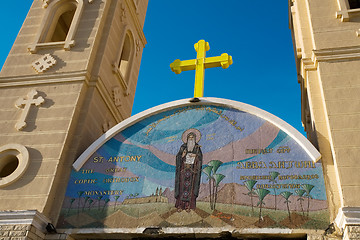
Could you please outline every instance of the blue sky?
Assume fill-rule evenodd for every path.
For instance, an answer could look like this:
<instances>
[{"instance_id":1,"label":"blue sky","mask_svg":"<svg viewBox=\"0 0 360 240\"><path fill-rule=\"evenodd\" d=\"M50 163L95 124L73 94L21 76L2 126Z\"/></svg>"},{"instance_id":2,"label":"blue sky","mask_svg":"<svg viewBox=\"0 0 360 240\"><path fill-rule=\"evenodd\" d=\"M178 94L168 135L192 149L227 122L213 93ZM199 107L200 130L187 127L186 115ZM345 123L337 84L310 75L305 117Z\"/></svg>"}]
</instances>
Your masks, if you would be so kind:
<instances>
[{"instance_id":1,"label":"blue sky","mask_svg":"<svg viewBox=\"0 0 360 240\"><path fill-rule=\"evenodd\" d=\"M250 104L267 111L281 118L303 133L300 111L300 89L297 78L291 35L288 22L288 10L287 1L262 1L257 4L253 1L228 0L224 1L212 0L183 0L179 1L157 0L150 0L144 27L144 31L148 42L144 50L133 111L134 114L163 103L181 99L193 97L195 71L184 72L178 75L171 71L169 65L176 59L186 60L196 58L196 53L193 46L198 40L203 39L210 43L210 49L207 53L208 57L220 55L225 52L232 56L234 63L228 69L216 68L205 70L205 87L204 96L230 99ZM0 18L4 34L0 41L0 66L2 66L32 2L31 0L22 0L20 4L15 4L11 1L3 1L1 5L4 10Z\"/></svg>"}]
</instances>

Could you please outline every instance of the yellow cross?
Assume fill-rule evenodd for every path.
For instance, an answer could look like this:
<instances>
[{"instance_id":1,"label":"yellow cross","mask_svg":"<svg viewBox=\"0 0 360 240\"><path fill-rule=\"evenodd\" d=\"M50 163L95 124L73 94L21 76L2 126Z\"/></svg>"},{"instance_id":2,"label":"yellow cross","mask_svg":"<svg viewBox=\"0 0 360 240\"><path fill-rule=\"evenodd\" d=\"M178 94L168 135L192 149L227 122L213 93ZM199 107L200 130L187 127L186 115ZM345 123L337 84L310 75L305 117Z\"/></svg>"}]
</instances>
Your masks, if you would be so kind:
<instances>
[{"instance_id":1,"label":"yellow cross","mask_svg":"<svg viewBox=\"0 0 360 240\"><path fill-rule=\"evenodd\" d=\"M204 41L205 40L201 40L195 44L194 47L197 53L197 58L195 59L182 61L178 59L171 63L170 66L171 70L177 74L179 74L183 71L196 70L195 79L194 98L198 98L203 97L204 87L204 80L205 68L221 67L220 66L224 69L228 68L233 62L231 56L226 53L221 54L221 56L213 57L206 58L206 53L210 48L209 43Z\"/></svg>"}]
</instances>

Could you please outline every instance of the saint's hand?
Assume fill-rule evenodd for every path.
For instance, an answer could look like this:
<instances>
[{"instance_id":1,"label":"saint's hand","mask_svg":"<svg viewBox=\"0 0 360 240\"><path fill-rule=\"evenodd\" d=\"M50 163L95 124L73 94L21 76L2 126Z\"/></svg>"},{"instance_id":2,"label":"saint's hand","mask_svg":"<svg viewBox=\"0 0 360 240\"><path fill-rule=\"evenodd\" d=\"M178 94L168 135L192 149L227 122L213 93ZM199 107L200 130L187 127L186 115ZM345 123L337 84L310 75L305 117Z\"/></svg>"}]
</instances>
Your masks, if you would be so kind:
<instances>
[{"instance_id":1,"label":"saint's hand","mask_svg":"<svg viewBox=\"0 0 360 240\"><path fill-rule=\"evenodd\" d=\"M185 157L186 153L186 150L184 150L182 154L182 157Z\"/></svg>"}]
</instances>

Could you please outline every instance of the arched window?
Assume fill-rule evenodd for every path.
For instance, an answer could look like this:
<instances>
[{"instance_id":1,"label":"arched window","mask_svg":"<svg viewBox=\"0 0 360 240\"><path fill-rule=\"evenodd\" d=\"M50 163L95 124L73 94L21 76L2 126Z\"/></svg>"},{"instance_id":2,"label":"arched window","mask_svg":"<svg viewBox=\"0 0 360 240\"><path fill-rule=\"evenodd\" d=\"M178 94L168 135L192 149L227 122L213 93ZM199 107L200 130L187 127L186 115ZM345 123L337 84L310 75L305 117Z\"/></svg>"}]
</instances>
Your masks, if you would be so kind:
<instances>
[{"instance_id":1,"label":"arched window","mask_svg":"<svg viewBox=\"0 0 360 240\"><path fill-rule=\"evenodd\" d=\"M43 47L47 47L62 46L66 50L68 50L75 44L74 37L80 18L83 8L83 0L55 0L50 3L46 10L47 11L43 20L40 27L40 30L37 35L35 43L29 46L29 52L35 53L38 48Z\"/></svg>"},{"instance_id":2,"label":"arched window","mask_svg":"<svg viewBox=\"0 0 360 240\"><path fill-rule=\"evenodd\" d=\"M130 34L126 34L125 40L123 46L120 59L118 66L118 68L123 78L127 80L126 78L128 66L129 64L132 47L131 41L129 35Z\"/></svg>"},{"instance_id":3,"label":"arched window","mask_svg":"<svg viewBox=\"0 0 360 240\"><path fill-rule=\"evenodd\" d=\"M45 42L54 42L65 41L69 31L76 10L76 6L77 5L72 2L70 2L63 7L62 11L59 11L57 19L57 21L54 21L53 24L54 25L51 30L53 31L49 31L45 40Z\"/></svg>"},{"instance_id":4,"label":"arched window","mask_svg":"<svg viewBox=\"0 0 360 240\"><path fill-rule=\"evenodd\" d=\"M125 95L129 94L128 84L129 85L130 76L133 59L134 53L134 40L130 31L126 31L125 36L124 35L122 45L120 49L120 51L117 57L117 61L113 64L114 69L113 70L114 72L118 77L125 91Z\"/></svg>"}]
</instances>

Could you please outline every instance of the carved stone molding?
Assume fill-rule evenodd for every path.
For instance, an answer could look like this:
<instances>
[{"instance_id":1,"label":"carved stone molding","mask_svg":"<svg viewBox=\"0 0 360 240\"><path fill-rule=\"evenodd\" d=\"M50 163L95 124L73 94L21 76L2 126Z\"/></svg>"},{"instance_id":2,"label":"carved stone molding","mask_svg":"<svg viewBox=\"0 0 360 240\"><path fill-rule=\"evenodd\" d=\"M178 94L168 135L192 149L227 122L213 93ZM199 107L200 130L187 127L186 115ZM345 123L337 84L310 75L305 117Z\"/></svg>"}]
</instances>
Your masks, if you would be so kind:
<instances>
[{"instance_id":1,"label":"carved stone molding","mask_svg":"<svg viewBox=\"0 0 360 240\"><path fill-rule=\"evenodd\" d=\"M52 222L47 217L35 210L30 210L28 211L1 211L0 214L0 225L21 225L28 224L33 226L39 230L43 232L46 232L46 225L50 222Z\"/></svg>"},{"instance_id":2,"label":"carved stone molding","mask_svg":"<svg viewBox=\"0 0 360 240\"><path fill-rule=\"evenodd\" d=\"M20 98L15 102L15 106L18 108L23 108L23 110L19 120L18 121L15 125L15 128L19 131L26 127L27 126L26 119L30 110L31 105L40 106L45 101L43 97L40 96L37 98L34 97L37 96L38 92L34 89L30 91L25 98Z\"/></svg>"},{"instance_id":3,"label":"carved stone molding","mask_svg":"<svg viewBox=\"0 0 360 240\"><path fill-rule=\"evenodd\" d=\"M121 90L119 86L117 86L112 89L113 100L116 107L120 107L121 105Z\"/></svg>"},{"instance_id":4,"label":"carved stone molding","mask_svg":"<svg viewBox=\"0 0 360 240\"><path fill-rule=\"evenodd\" d=\"M355 225L360 226L360 207L342 207L344 208L340 208L336 218L335 221L335 223L340 230L343 231L345 230L346 226L353 226Z\"/></svg>"},{"instance_id":5,"label":"carved stone molding","mask_svg":"<svg viewBox=\"0 0 360 240\"><path fill-rule=\"evenodd\" d=\"M141 48L140 47L140 42L137 38L135 41L136 45L136 56L138 56L138 52L139 53Z\"/></svg>"},{"instance_id":6,"label":"carved stone molding","mask_svg":"<svg viewBox=\"0 0 360 240\"><path fill-rule=\"evenodd\" d=\"M121 84L122 85L124 90L123 89L124 96L128 96L130 92L129 91L129 86L128 84L121 73L118 67L117 68L117 64L115 61L112 65L113 71L119 80Z\"/></svg>"},{"instance_id":7,"label":"carved stone molding","mask_svg":"<svg viewBox=\"0 0 360 240\"><path fill-rule=\"evenodd\" d=\"M322 61L344 60L360 59L360 47L358 46L350 46L352 47L347 47L337 48L327 49L313 50L312 56L312 60L316 63Z\"/></svg>"},{"instance_id":8,"label":"carved stone molding","mask_svg":"<svg viewBox=\"0 0 360 240\"><path fill-rule=\"evenodd\" d=\"M107 120L103 123L102 127L103 129L103 133L107 132L108 130L114 126L113 122L111 120Z\"/></svg>"},{"instance_id":9,"label":"carved stone molding","mask_svg":"<svg viewBox=\"0 0 360 240\"><path fill-rule=\"evenodd\" d=\"M43 2L42 8L43 6L43 8L47 8L51 0L42 0Z\"/></svg>"},{"instance_id":10,"label":"carved stone molding","mask_svg":"<svg viewBox=\"0 0 360 240\"><path fill-rule=\"evenodd\" d=\"M120 8L121 6L120 14L120 18L122 23L126 23L126 7L124 3L121 3Z\"/></svg>"},{"instance_id":11,"label":"carved stone molding","mask_svg":"<svg viewBox=\"0 0 360 240\"><path fill-rule=\"evenodd\" d=\"M56 59L53 58L50 54L46 54L34 62L33 61L32 66L37 73L42 73L44 72L56 64Z\"/></svg>"}]
</instances>

